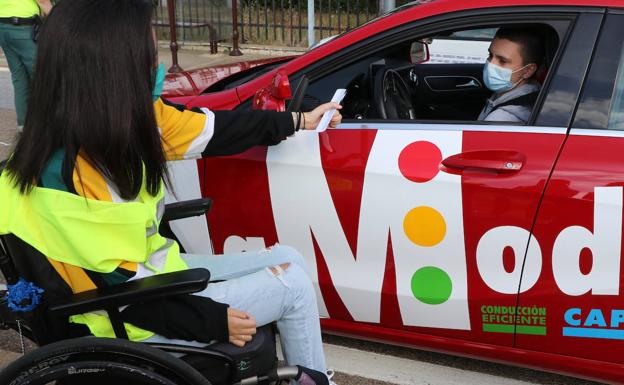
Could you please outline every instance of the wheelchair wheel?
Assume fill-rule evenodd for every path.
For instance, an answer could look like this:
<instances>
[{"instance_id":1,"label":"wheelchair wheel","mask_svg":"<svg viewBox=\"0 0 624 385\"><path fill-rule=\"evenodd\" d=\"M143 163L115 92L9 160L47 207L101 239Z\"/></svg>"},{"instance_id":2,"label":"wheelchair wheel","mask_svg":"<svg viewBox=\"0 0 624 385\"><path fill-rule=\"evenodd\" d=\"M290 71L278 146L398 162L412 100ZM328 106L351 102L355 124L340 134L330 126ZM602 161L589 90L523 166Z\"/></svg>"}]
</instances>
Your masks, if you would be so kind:
<instances>
[{"instance_id":1,"label":"wheelchair wheel","mask_svg":"<svg viewBox=\"0 0 624 385\"><path fill-rule=\"evenodd\" d=\"M0 384L11 385L119 385L210 385L209 381L188 364L170 354L144 344L115 339L87 337L61 341L39 348L23 356L0 372Z\"/></svg>"}]
</instances>

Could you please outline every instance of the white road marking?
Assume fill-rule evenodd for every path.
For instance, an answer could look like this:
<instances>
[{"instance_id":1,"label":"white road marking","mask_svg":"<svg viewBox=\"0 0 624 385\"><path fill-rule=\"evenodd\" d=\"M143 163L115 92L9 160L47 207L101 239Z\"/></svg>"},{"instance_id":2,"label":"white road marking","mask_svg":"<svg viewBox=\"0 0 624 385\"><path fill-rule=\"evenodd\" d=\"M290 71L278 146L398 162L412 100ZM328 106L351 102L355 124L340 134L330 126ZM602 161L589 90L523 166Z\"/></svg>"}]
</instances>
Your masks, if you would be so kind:
<instances>
[{"instance_id":1,"label":"white road marking","mask_svg":"<svg viewBox=\"0 0 624 385\"><path fill-rule=\"evenodd\" d=\"M10 143L5 143L7 142L0 141L0 145L6 146L10 146Z\"/></svg>"},{"instance_id":2,"label":"white road marking","mask_svg":"<svg viewBox=\"0 0 624 385\"><path fill-rule=\"evenodd\" d=\"M354 375L374 380L383 381L399 385L483 385L487 384L506 385L531 385L535 383L511 379L483 373L455 368L370 352L332 344L324 344L324 350L328 367L335 371L350 375ZM283 358L278 343L278 357Z\"/></svg>"},{"instance_id":3,"label":"white road marking","mask_svg":"<svg viewBox=\"0 0 624 385\"><path fill-rule=\"evenodd\" d=\"M8 72L10 71L9 68L5 67L0 67L0 72Z\"/></svg>"}]
</instances>

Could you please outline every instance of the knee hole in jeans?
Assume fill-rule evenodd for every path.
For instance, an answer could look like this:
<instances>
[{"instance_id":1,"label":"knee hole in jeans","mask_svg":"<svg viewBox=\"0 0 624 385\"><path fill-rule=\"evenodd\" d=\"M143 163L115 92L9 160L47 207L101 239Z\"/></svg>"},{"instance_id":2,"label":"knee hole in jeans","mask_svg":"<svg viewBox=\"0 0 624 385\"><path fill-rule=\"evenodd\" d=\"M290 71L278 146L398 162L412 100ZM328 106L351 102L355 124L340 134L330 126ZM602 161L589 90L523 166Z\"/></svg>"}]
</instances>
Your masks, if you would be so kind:
<instances>
[{"instance_id":1,"label":"knee hole in jeans","mask_svg":"<svg viewBox=\"0 0 624 385\"><path fill-rule=\"evenodd\" d=\"M269 267L269 268L274 275L279 276L281 273L282 272L275 267ZM280 264L279 266L282 270L286 271L290 265L290 263L283 263L285 264Z\"/></svg>"}]
</instances>

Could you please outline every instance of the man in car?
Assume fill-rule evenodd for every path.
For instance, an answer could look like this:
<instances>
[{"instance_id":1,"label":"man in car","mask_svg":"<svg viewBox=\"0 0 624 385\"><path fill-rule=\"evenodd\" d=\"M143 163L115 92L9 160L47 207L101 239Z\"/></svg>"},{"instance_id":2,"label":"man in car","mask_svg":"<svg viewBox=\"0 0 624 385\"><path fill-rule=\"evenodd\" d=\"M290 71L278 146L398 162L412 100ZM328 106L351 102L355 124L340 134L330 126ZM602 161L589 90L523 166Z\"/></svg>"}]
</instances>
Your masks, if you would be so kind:
<instances>
[{"instance_id":1,"label":"man in car","mask_svg":"<svg viewBox=\"0 0 624 385\"><path fill-rule=\"evenodd\" d=\"M534 78L544 56L544 49L539 34L529 29L510 27L498 30L489 48L489 56L483 71L483 79L487 88L494 92L479 115L478 120L484 121L527 122L531 114L533 106L539 93L540 85Z\"/></svg>"}]
</instances>

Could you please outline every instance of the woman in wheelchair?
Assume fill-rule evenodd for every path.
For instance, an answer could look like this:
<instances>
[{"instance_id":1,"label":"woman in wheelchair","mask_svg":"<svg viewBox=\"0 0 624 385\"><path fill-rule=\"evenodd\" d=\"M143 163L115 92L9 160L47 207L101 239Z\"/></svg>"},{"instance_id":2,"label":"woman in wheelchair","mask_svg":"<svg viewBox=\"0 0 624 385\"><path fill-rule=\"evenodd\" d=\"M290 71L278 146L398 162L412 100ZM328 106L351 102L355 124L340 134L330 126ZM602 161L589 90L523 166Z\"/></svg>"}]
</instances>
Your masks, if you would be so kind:
<instances>
[{"instance_id":1,"label":"woman in wheelchair","mask_svg":"<svg viewBox=\"0 0 624 385\"><path fill-rule=\"evenodd\" d=\"M224 281L209 284L205 290L195 294L131 305L120 311L129 340L159 343L164 341L200 347L213 340L226 341L243 348L260 326L276 322L287 363L313 369L300 372L298 381L303 384L329 383L315 372L326 372L315 294L302 257L292 248L278 245L263 251L220 256L182 255L176 242L159 235L158 228L164 209L164 186L168 179L166 161L238 153L256 145L273 145L302 129L313 129L327 109L341 107L330 102L306 113L263 111L233 111L187 110L163 100L158 95L164 76L163 66L156 66L157 53L151 25L152 0L78 0L58 2L41 30L36 67L24 130L0 179L0 234L12 234L41 253L60 285L65 285L75 294L166 273L200 267L210 269L211 279ZM109 318L99 311L70 316L71 323L85 325L95 337L115 337ZM342 117L336 112L331 124L336 125Z\"/></svg>"}]
</instances>

